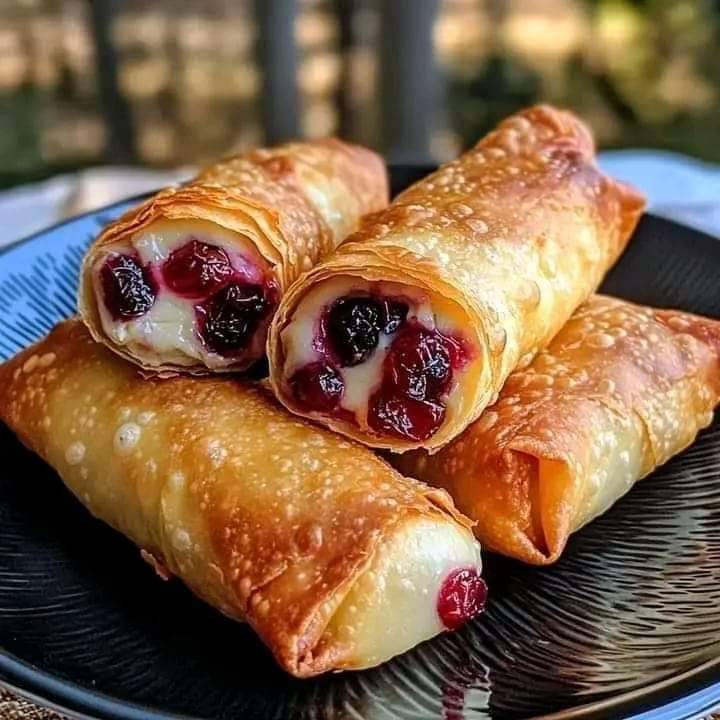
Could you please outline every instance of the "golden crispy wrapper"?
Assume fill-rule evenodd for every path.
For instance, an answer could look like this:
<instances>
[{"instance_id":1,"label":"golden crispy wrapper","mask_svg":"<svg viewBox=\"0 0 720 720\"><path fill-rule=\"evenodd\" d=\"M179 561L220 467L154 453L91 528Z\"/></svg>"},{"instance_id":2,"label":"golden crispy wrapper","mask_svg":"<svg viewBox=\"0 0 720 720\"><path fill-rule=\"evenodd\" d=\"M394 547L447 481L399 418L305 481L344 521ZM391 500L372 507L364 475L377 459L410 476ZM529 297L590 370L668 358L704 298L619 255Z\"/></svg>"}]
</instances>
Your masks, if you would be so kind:
<instances>
[{"instance_id":1,"label":"golden crispy wrapper","mask_svg":"<svg viewBox=\"0 0 720 720\"><path fill-rule=\"evenodd\" d=\"M714 409L720 400L720 322L678 311L647 308L598 294L584 304L550 344L526 370L511 374L497 402L448 446L431 456L418 450L393 460L400 470L448 490L462 510L475 520L476 537L493 550L536 565L554 562L561 554L570 534L608 509L639 480L691 444L699 431L711 423Z\"/></svg>"},{"instance_id":2,"label":"golden crispy wrapper","mask_svg":"<svg viewBox=\"0 0 720 720\"><path fill-rule=\"evenodd\" d=\"M403 283L427 292L433 308L441 310L478 350L479 358L464 375L442 426L425 442L415 442L378 435L337 418L313 417L339 432L370 445L400 451L420 446L434 451L459 434L497 396L509 373L527 362L551 340L577 307L592 293L623 250L643 210L645 201L636 191L602 174L595 164L594 144L589 130L574 114L539 105L510 117L472 149L403 192L387 209L371 216L341 248L303 277L284 297L270 330L269 347L272 387L281 401L296 413L284 373L282 334L305 295L317 284L334 277Z\"/></svg>"},{"instance_id":3,"label":"golden crispy wrapper","mask_svg":"<svg viewBox=\"0 0 720 720\"><path fill-rule=\"evenodd\" d=\"M0 419L58 472L70 490L93 514L130 538L162 577L178 576L199 596L231 618L248 621L286 671L299 676L374 665L444 630L435 608L439 590L448 573L458 567L480 569L479 545L445 492L402 477L367 449L287 414L264 387L211 376L143 379L138 370L93 341L79 319L60 324L49 336L0 367Z\"/></svg>"}]
</instances>

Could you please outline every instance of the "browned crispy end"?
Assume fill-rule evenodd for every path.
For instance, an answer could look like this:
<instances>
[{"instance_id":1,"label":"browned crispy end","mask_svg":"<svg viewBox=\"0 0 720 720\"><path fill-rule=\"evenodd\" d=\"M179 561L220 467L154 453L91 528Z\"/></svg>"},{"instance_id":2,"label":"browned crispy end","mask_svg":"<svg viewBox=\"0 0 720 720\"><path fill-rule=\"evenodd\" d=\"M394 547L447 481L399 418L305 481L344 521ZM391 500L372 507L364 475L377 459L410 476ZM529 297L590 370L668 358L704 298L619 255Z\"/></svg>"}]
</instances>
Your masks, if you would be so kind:
<instances>
[{"instance_id":1,"label":"browned crispy end","mask_svg":"<svg viewBox=\"0 0 720 720\"><path fill-rule=\"evenodd\" d=\"M546 350L540 353L529 367L510 376L496 404L491 407L457 439L432 457L418 451L402 457L395 463L403 471L447 489L463 511L476 521L475 533L483 543L497 551L534 564L552 563L560 556L570 534L610 506L638 480L693 442L698 432L712 421L713 411L720 400L720 322L679 311L651 309L598 294L579 309Z\"/></svg>"}]
</instances>

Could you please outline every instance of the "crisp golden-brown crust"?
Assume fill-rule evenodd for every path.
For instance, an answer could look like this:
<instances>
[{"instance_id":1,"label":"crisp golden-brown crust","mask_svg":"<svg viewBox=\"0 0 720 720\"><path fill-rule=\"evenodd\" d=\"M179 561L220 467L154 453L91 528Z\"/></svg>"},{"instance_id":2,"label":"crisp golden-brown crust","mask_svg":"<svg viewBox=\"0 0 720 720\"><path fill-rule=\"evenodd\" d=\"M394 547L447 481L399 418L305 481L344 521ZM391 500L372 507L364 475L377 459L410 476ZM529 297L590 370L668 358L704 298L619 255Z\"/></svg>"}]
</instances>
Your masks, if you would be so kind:
<instances>
[{"instance_id":1,"label":"crisp golden-brown crust","mask_svg":"<svg viewBox=\"0 0 720 720\"><path fill-rule=\"evenodd\" d=\"M295 412L284 371L284 353L281 336L310 288L333 277L396 282L422 289L478 350L478 358L464 374L458 403L448 411L445 422L429 440L419 443L376 436L340 419L316 418L335 430L374 446L399 451L419 446L435 451L463 430L496 396L511 371L528 362L559 330L579 304L592 293L625 246L644 208L644 199L632 189L603 175L595 166L593 141L588 129L575 115L540 105L510 117L472 149L405 191L385 210L371 216L339 250L308 273L285 295L271 328L269 343L273 389L285 405Z\"/></svg>"},{"instance_id":2,"label":"crisp golden-brown crust","mask_svg":"<svg viewBox=\"0 0 720 720\"><path fill-rule=\"evenodd\" d=\"M0 418L31 448L57 470L69 488L91 512L131 538L161 576L178 575L193 591L232 618L248 620L287 671L302 676L363 664L365 658L354 656L352 643L338 644L325 632L335 610L390 537L422 517L463 536L474 547L465 519L457 513L446 493L402 477L370 451L286 414L265 387L214 378L143 379L135 368L92 341L83 325L74 319L58 326L48 337L0 367Z\"/></svg>"},{"instance_id":3,"label":"crisp golden-brown crust","mask_svg":"<svg viewBox=\"0 0 720 720\"><path fill-rule=\"evenodd\" d=\"M655 310L597 294L581 307L551 343L527 369L510 375L499 400L453 442L432 457L422 452L411 452L395 461L397 468L448 490L460 508L476 521L475 531L480 540L496 551L536 564L551 563L560 556L570 533L603 512L638 480L693 442L699 430L711 423L715 406L720 402L720 322L674 310Z\"/></svg>"},{"instance_id":4,"label":"crisp golden-brown crust","mask_svg":"<svg viewBox=\"0 0 720 720\"><path fill-rule=\"evenodd\" d=\"M362 215L384 208L388 201L388 180L383 160L370 150L334 139L287 143L274 148L260 149L228 158L206 168L187 185L163 190L109 225L89 248L84 260L78 303L81 314L93 337L124 357L154 372L189 370L169 363L164 365L148 364L139 354L112 343L103 331L92 282L92 274L97 258L110 248L129 242L131 238L159 220L204 220L240 234L253 244L272 269L281 293L301 274L335 249L357 226ZM205 367L193 367L190 372L209 372Z\"/></svg>"}]
</instances>

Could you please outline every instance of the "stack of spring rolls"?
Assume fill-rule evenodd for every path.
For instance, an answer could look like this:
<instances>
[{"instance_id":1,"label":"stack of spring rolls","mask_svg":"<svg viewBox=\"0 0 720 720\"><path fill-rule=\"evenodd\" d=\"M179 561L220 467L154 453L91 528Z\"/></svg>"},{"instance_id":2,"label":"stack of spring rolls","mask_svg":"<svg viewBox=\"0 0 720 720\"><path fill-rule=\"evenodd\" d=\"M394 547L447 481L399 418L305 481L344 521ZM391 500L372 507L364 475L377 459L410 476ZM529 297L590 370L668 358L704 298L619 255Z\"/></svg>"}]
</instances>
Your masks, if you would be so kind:
<instances>
[{"instance_id":1,"label":"stack of spring rolls","mask_svg":"<svg viewBox=\"0 0 720 720\"><path fill-rule=\"evenodd\" d=\"M0 416L25 444L47 460L90 511L129 537L161 577L176 576L222 613L252 625L285 670L299 676L375 665L480 613L486 601L478 540L490 549L538 565L558 559L570 534L606 510L636 482L689 444L710 421L720 397L720 322L678 311L650 309L593 293L625 247L645 206L642 196L597 169L593 139L584 124L570 113L541 105L512 116L466 153L387 202L387 180L381 160L369 151L337 141L301 142L230 158L206 170L185 187L163 191L107 228L88 250L80 281L80 315L0 367ZM239 375L268 353L271 382L253 383ZM372 449L392 450L389 463Z\"/></svg>"}]
</instances>

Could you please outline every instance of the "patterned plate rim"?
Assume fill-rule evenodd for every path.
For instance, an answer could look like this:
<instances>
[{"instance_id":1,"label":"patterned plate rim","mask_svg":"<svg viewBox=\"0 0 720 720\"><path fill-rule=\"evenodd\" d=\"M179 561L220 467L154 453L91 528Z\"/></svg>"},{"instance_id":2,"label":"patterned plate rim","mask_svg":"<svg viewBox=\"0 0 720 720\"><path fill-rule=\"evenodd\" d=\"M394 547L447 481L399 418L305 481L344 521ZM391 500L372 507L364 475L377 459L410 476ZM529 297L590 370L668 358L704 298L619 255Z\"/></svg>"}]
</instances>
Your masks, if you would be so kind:
<instances>
[{"instance_id":1,"label":"patterned plate rim","mask_svg":"<svg viewBox=\"0 0 720 720\"><path fill-rule=\"evenodd\" d=\"M720 706L720 648L717 656L690 670L616 696L537 717L536 720L571 720L575 718L605 717L607 712L629 705L636 708L634 714L625 716L627 720L691 720L704 717ZM175 714L118 699L47 672L24 661L0 647L0 686L31 701L80 720L202 720L192 716ZM25 245L76 221L101 215L134 202L140 202L154 193L146 192L126 198L102 207L61 220L46 228L14 241L0 248L0 265L5 256ZM705 241L717 243L720 239L702 231L647 212L655 221L673 228L691 231L696 237ZM678 697L676 692L679 688L682 694Z\"/></svg>"},{"instance_id":2,"label":"patterned plate rim","mask_svg":"<svg viewBox=\"0 0 720 720\"><path fill-rule=\"evenodd\" d=\"M35 667L0 648L0 686L24 698L80 720L205 720L195 716L175 714L114 698L103 693L83 687L70 680L65 680ZM704 717L720 706L720 656L680 675L674 675L665 679L620 695L555 713L538 716L534 720L571 720L575 718L607 717L606 712L642 701L645 706L652 703L653 707L625 716L626 720L691 720ZM707 678L707 685L675 698L673 689L702 677Z\"/></svg>"}]
</instances>

